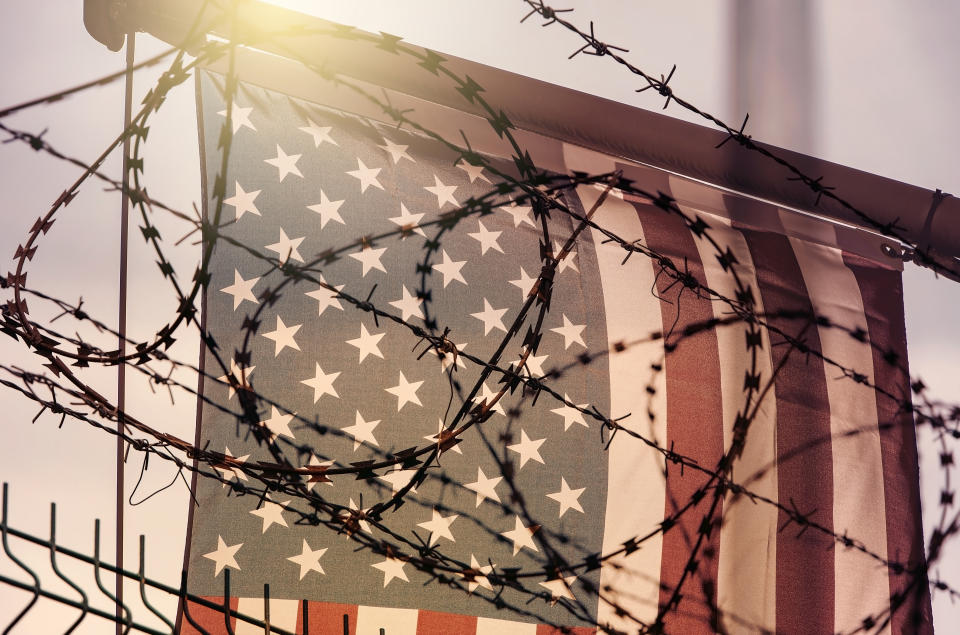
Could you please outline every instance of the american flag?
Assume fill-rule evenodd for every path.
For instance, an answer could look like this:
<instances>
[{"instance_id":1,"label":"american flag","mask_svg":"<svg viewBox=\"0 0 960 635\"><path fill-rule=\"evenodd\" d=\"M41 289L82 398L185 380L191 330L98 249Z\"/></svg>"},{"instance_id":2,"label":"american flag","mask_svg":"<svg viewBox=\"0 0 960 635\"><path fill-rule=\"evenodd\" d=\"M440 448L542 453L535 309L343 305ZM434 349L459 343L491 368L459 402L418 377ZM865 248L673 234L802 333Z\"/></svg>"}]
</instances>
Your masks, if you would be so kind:
<instances>
[{"instance_id":1,"label":"american flag","mask_svg":"<svg viewBox=\"0 0 960 635\"><path fill-rule=\"evenodd\" d=\"M556 140L552 142L565 170L598 174L620 169L644 190L671 196L683 210L704 220L721 249L643 197L583 184L563 195L565 204L581 215L593 209L596 226L579 234L569 255L559 261L539 344L522 372L542 380L556 394L513 390L436 461L398 507L341 531L303 521L313 512L304 501L279 491L243 496L215 479L198 479L191 519L188 566L190 592L222 603L227 571L233 609L258 617L268 605L271 626L310 633L469 633L636 632L661 617L667 632L818 632L850 631L910 595L885 632L914 628L912 614L929 618L928 598L910 588L910 577L867 554L912 567L922 562L912 418L872 385L897 396L908 390L899 272L873 257L840 249L834 230L787 211ZM478 384L482 366L461 356L436 354L408 326L357 308L347 295L446 338L459 350L486 361L497 351L541 271L543 247L557 255L578 224L567 214L550 215L547 242L530 205L498 198L489 214L464 216L452 229L432 222L497 188L492 170L469 163L435 139L242 82L232 101L232 134L220 239L213 255L205 301L205 325L236 378L241 374L232 352L246 349L245 376L257 395L258 430L239 422L240 398L225 378L205 383L200 445L245 461L277 463L269 443L294 467L357 464L435 443L477 383L473 404L489 402L502 386L498 372ZM776 382L760 403L731 479L754 494L796 510L826 532L802 527L782 509L729 491L709 513L715 490L707 474L669 461L674 452L713 470L732 441L746 383L768 381L776 370ZM665 274L655 259L627 254L598 227L680 263L685 276L727 297L736 297L731 262L769 318L769 331L742 323L684 334L688 327L729 316L729 307ZM306 484L312 493L345 510L369 510L408 484L417 470L400 467L363 480L347 475ZM206 71L198 77L204 174L211 191L221 166L220 129L227 115L222 76ZM399 554L358 548L357 535L401 540L462 564L463 573L440 578ZM301 265L366 237L401 229L396 235L363 243L315 266L312 275L337 291L303 280L281 287L281 262ZM222 613L190 602L191 619L210 632L226 632ZM622 433L612 439L587 409L612 417L662 450ZM505 368L523 356L525 328L507 344L499 363ZM816 325L777 315L798 309L827 318ZM254 486L243 470L222 466L224 480ZM856 370L866 383L840 374L822 358ZM786 346L782 334L803 339L808 355ZM509 155L487 157L497 169L513 171ZM258 629L231 617L237 634ZM218 367L212 350L205 351L207 373ZM559 561L579 568L550 574ZM846 547L836 536L849 537L864 549ZM679 601L673 590L686 577Z\"/></svg>"}]
</instances>

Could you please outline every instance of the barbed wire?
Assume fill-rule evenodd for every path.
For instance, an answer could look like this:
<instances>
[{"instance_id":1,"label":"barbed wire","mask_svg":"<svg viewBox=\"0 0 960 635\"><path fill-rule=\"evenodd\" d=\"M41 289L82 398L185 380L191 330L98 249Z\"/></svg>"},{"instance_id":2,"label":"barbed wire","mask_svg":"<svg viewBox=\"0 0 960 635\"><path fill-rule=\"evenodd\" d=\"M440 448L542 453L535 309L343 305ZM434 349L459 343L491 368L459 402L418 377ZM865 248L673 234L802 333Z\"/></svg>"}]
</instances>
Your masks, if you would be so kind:
<instances>
[{"instance_id":1,"label":"barbed wire","mask_svg":"<svg viewBox=\"0 0 960 635\"><path fill-rule=\"evenodd\" d=\"M955 280L960 279L960 270L954 259L949 265L936 258L928 245L923 245L904 234L898 218L889 222L880 222L835 192L836 187L823 183L823 176L812 177L778 153L756 142L745 131L749 118L749 112L745 116L739 128L724 121L717 116L680 97L669 84L677 69L675 64L666 76L649 73L633 64L619 53L629 53L627 49L607 43L596 37L592 20L589 34L560 15L574 11L571 9L555 9L540 0L519 0L531 9L520 21L525 21L535 14L546 20L542 26L559 25L578 36L585 43L570 55L570 59L580 54L609 58L643 80L645 85L635 91L639 93L651 89L665 98L663 109L667 109L671 102L704 119L729 135L716 148L721 147L731 140L747 150L757 153L766 159L779 165L789 172L786 180L800 182L816 195L812 206L817 206L823 197L831 199L851 213L868 227L909 247L908 253L902 254L905 260L912 260L918 264ZM941 200L949 195L937 190L934 202L934 209Z\"/></svg>"},{"instance_id":2,"label":"barbed wire","mask_svg":"<svg viewBox=\"0 0 960 635\"><path fill-rule=\"evenodd\" d=\"M524 587L523 580L555 580L595 570L635 551L651 539L675 530L706 506L678 583L661 584L668 595L653 623L645 623L617 603L617 596L581 577L578 585L647 632L664 632L668 616L686 611L679 605L706 549L705 543L724 520L718 509L730 495L773 507L801 531L819 531L839 547L860 551L889 571L908 577L907 590L920 597L945 542L957 532L957 519L948 515L951 500L941 500L942 517L924 567L916 569L870 550L864 542L816 521L813 514L748 489L771 465L737 482L731 477L751 425L784 364L792 353L813 357L840 371L843 379L867 386L925 424L942 431L943 457L952 457L946 440L960 437L960 409L944 412L923 398L923 384L913 383L920 405L871 381L866 374L830 358L776 325L775 319L793 320L804 329L836 329L879 352L885 363L905 373L905 361L893 350L881 350L863 330L802 311L759 312L743 266L701 217L684 212L668 194L646 191L618 174L560 176L539 171L512 133L513 125L502 112L483 99L480 85L449 70L442 56L406 45L392 36L367 34L343 27L273 31L237 21L235 6L212 2L229 16L236 38L203 44L194 60L185 63L183 47L146 97L131 125L90 165L60 153L43 136L0 125L10 138L86 170L34 224L15 256L16 268L0 285L13 291L13 299L3 307L3 330L40 356L53 377L10 366L0 367L12 379L0 379L1 384L40 405L42 411L85 423L124 440L146 457L153 454L173 463L179 476L188 471L229 486L229 493L260 499L282 492L298 502L280 505L305 523L344 533L368 551L399 559L428 574L432 582L465 590L479 576L502 590L488 601L523 618L540 619L536 612L501 599L505 587L536 600L557 601L551 594ZM302 265L263 253L225 233L226 178L233 139L233 103L239 84L234 59L237 46L277 40L294 33L319 35L377 46L420 66L486 112L492 129L513 148L515 173L473 150L465 134L462 144L445 138L352 80L287 52L327 81L357 93L380 109L388 121L427 137L500 179L488 192L431 221L419 222L329 247ZM526 570L493 567L486 573L387 523L391 514L407 501L445 511L464 510L414 496L415 488L430 478L464 492L464 485L435 474L441 455L457 446L467 433L479 435L511 492L510 502L499 505L533 527L538 521L525 503L504 443L488 441L483 426L503 398L519 389L532 410L541 394L600 423L606 448L618 433L659 453L665 464L702 473L707 479L689 499L673 501L674 508L653 531L632 537L618 549L568 562L551 543L569 537L544 527L534 536L544 551L543 567ZM391 321L439 356L454 356L450 378L461 405L432 443L393 453L362 443L378 460L304 467L284 450L288 442L296 458L318 455L318 448L292 444L264 428L257 413L267 405L326 435L343 436L343 430L313 422L254 390L247 377L260 318L287 286L305 282L324 288L362 314ZM128 197L141 213L143 239L156 254L162 277L170 283L176 310L150 341L126 340L133 352L124 355L63 334L30 318L24 294L55 304L63 316L113 332L85 309L26 286L26 271L54 220L90 176L101 178ZM669 355L700 333L728 327L744 328L749 366L732 442L713 467L644 436L595 404L578 405L550 385L565 373L648 342L659 341ZM554 276L582 232L589 228L624 251L624 263L636 253L651 260L659 276L671 280L655 299L670 302L663 294L676 288L677 300L684 291L725 304L731 316L686 324L679 333L671 327L595 353L586 352L573 363L536 377L529 368L553 302ZM449 328L431 315L430 264L448 234L458 231L465 219L484 216L505 203L530 204L540 228L541 272L492 356L484 358L465 352L448 338ZM143 148L150 116L158 111L169 92L204 65L224 55L230 56L223 94L227 112L219 137L221 162L213 187L210 220L174 210L146 195ZM183 392L235 418L237 427L270 451L273 462L241 460L173 436L119 409L80 376L83 367L121 365L146 373L152 384ZM423 328L371 299L349 294L320 278L321 271L347 253L427 229L438 232L426 242L417 269L425 319ZM730 298L712 289L671 258L639 242L626 240L592 220L593 213L614 190L680 219L685 227L709 246L736 290ZM217 243L235 246L282 280L261 293L257 310L245 316L241 347L228 360L214 335L201 326L195 305L209 284L211 256ZM353 509L317 495L308 484L349 475L383 489L375 480L391 468L414 471L407 484L373 507ZM189 285L182 285L151 215L158 210L173 214L202 236L203 254ZM155 360L225 384L239 396L238 412L149 366ZM170 358L166 352L185 327L194 327L219 370L212 372ZM128 188L98 172L105 158L127 137L133 138L133 155L124 163L133 183ZM770 377L760 382L761 331L776 334L790 348ZM715 592L701 579L713 629L724 632L724 620L744 621L716 606ZM569 219L575 228L555 254L548 221L554 214ZM864 617L862 631L879 630L908 598L906 592L881 613ZM603 189L592 208L581 214L573 207L575 188L589 186ZM579 53L611 57L626 65L613 51L624 49L597 41L592 30ZM452 377L460 360L480 370L479 378L464 391ZM667 86L673 73L658 80L628 66L668 99L691 108ZM558 599L574 619L591 620L591 610L576 597ZM106 78L19 106L17 110L57 100L110 80ZM500 360L508 345L522 335L521 358L505 368ZM812 191L847 205L826 185L795 172ZM540 16L576 30L543 3L527 2ZM488 399L476 400L486 378L498 376L502 387ZM739 131L727 128L730 137L745 147L767 153L743 134L746 121ZM104 424L122 418L126 426L147 438L136 438ZM652 398L665 365L659 363L646 387ZM495 540L505 540L477 516L471 519ZM946 494L953 460L942 459ZM958 592L939 578L933 585L953 595ZM511 408L508 425L524 413L518 404ZM241 484L240 473L260 485ZM902 424L880 421L881 429Z\"/></svg>"}]
</instances>

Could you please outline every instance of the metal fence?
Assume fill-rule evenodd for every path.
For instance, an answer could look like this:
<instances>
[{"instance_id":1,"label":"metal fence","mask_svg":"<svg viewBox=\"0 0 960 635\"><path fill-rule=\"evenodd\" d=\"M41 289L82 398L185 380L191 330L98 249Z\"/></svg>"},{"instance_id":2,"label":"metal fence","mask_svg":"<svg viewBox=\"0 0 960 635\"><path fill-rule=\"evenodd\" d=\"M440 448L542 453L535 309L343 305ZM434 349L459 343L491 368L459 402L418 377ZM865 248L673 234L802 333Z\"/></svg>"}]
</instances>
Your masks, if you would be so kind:
<instances>
[{"instance_id":1,"label":"metal fence","mask_svg":"<svg viewBox=\"0 0 960 635\"><path fill-rule=\"evenodd\" d=\"M219 604L186 591L186 573L182 574L180 585L175 587L148 577L145 570L146 551L145 538L142 534L139 540L139 563L137 571L126 570L102 561L100 557L100 520L95 520L93 556L57 544L57 519L56 504L51 504L49 538L43 538L10 526L8 518L8 483L3 483L1 524L3 553L24 575L15 578L0 571L0 583L26 591L33 595L23 607L8 606L5 612L14 616L3 627L3 635L16 632L16 628L31 611L41 610L41 597L78 611L76 619L64 632L71 633L89 618L122 625L124 634L132 631L158 635L177 631L176 617L164 614L151 603L148 595L161 594L178 598L182 611L182 619L202 633L208 633L188 611L191 604L222 612L226 633L234 634L232 621L243 622L263 629L265 633L288 635L294 634L270 624L269 585L264 586L263 619L241 613L231 608L230 571L224 570L223 602ZM128 604L120 602L106 585L114 575L137 582L142 606L164 624L168 630L160 630L147 624L133 612ZM41 571L29 566L16 552L27 544L37 545L49 552L49 570ZM89 565L91 577L85 580L68 577L63 570L63 560ZM94 587L97 591L116 607L113 612L92 606L89 593ZM75 597L70 597L52 589L56 584L54 576L75 591ZM303 600L303 624L305 633L308 627L308 611ZM348 632L349 624L345 622L344 633Z\"/></svg>"}]
</instances>

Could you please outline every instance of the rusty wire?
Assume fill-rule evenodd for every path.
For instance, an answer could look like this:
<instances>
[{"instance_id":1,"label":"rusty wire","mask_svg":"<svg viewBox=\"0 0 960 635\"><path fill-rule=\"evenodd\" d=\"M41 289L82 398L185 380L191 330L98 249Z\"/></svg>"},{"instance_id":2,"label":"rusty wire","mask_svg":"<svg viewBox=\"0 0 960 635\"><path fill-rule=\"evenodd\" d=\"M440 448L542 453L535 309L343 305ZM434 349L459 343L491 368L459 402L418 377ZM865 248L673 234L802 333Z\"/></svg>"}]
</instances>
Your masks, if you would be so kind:
<instances>
[{"instance_id":1,"label":"rusty wire","mask_svg":"<svg viewBox=\"0 0 960 635\"><path fill-rule=\"evenodd\" d=\"M547 556L543 568L522 571L505 569L485 574L492 584L549 600L549 595L524 587L523 581L591 571L677 526L678 520L705 502L707 523L696 535L685 570L694 571L703 554L703 542L722 520L713 516L726 495L734 495L777 508L797 527L826 534L837 546L862 551L883 567L909 577L912 591L920 594L945 545L958 531L957 517L950 515L952 451L947 441L960 437L960 410L925 400L922 382L913 382L918 403L870 383L863 374L827 357L770 323L772 317L788 318L811 327L839 329L861 342L860 330L803 312L768 314L757 311L739 265L702 219L683 211L668 195L643 190L617 174L559 176L539 171L514 136L511 122L481 95L482 88L449 70L440 56L404 44L394 38L334 26L315 34L390 48L458 89L487 113L490 126L513 146L517 173L502 170L464 143L445 138L355 82L300 58L305 67L377 104L388 121L428 136L501 180L491 191L436 219L333 246L301 265L262 253L222 232L226 174L232 140L232 101L239 85L232 61L238 41L206 43L188 63L181 49L145 100L129 128L115 138L97 160L89 164L61 153L41 134L0 126L13 140L85 170L32 226L15 254L16 268L0 282L13 296L3 308L1 329L43 359L46 375L4 364L0 385L40 405L40 412L90 425L110 435L120 435L134 450L174 463L180 476L187 471L228 485L232 494L263 498L280 491L307 505L285 505L304 522L348 535L360 548L402 559L431 576L432 582L459 588L482 573L388 524L391 512L413 496L414 485L433 478L441 456L468 434L479 434L496 460L526 523L535 524L512 477L511 461L482 436L482 426L502 397L520 388L525 408L534 408L540 397L576 410L599 423L608 443L639 442L661 455L665 464L702 472L708 480L653 532L631 538L616 552L590 554L578 562L565 562L550 545L564 536L545 529L536 535ZM789 503L764 497L730 477L752 421L777 375L745 385L735 439L716 466L702 465L621 423L624 413L603 413L594 405L577 405L549 384L572 367L551 369L544 377L534 377L526 367L551 306L553 275L583 229L593 229L624 250L624 261L635 254L651 259L670 285L727 305L731 316L689 326L682 332L654 332L606 351L580 355L577 367L648 341L661 340L674 350L699 332L737 325L747 328L751 375L758 376L759 345L749 345L751 333L758 342L761 328L778 334L796 353L818 357L848 380L864 384L942 433L944 485L941 521L923 569L915 570L870 550L854 536L835 533ZM265 435L256 412L266 404L297 415L252 389L243 370L250 365L249 345L259 326L259 316L284 287L304 280L327 289L357 310L397 324L436 353L452 354L480 369L480 378L460 395L462 403L436 441L370 462L304 468L291 464L286 448L301 456L314 450ZM350 296L319 279L321 268L360 246L403 237L418 229L436 229L436 236L424 245L423 265L439 253L445 233L457 231L462 220L485 214L504 201L533 205L545 246L551 244L547 222L549 213L568 216L576 229L557 254L545 249L535 285L492 357L485 359L459 349L447 337L444 325L431 318L429 300L424 300L425 328L406 320L371 299ZM171 320L148 341L127 340L130 354L103 349L56 330L52 322L64 316L106 332L113 332L86 309L27 286L27 270L57 216L92 175L124 193L140 211L141 231L173 293ZM148 196L143 181L146 169L143 147L150 116L160 109L167 94L209 60L225 55L232 60L226 76L222 158L209 219L177 211ZM80 376L85 367L124 365L148 376L152 384L223 409L196 389L154 368L157 363L215 381L222 376L240 396L241 410L231 412L240 426L271 451L274 463L244 462L154 428L98 392ZM664 212L681 218L687 227L708 242L738 291L728 298L697 280L684 266L642 244L628 241L591 220L593 209L581 214L568 203L568 193L580 184L604 188L594 210L612 190L644 199ZM209 280L208 268L214 245L222 241L244 250L284 280L263 292L261 305L246 319L244 344L230 359L223 356L212 334L201 331L196 305ZM784 166L817 195L831 197L876 229L905 243L895 227L876 223L818 180L805 175L744 135L746 118L738 130L678 97L668 85L673 73L658 79L627 63L616 47L580 30L543 3L525 0L535 13L580 35L585 43L576 53L610 57L647 81L647 88L719 125L734 141ZM417 470L408 483L385 501L365 510L331 503L308 487L308 483L339 477L373 478L394 466ZM167 243L151 219L156 212L173 214L203 237L203 256L187 284L165 254ZM171 359L165 351L189 329L195 329L220 368L212 371ZM132 182L129 188L99 172L104 159L127 137L133 138L134 155L127 163ZM653 624L636 623L645 632L661 632L670 612L678 610L689 577L685 573ZM59 308L61 314L46 324L33 321L28 310L26 295ZM40 103L49 103L111 80L113 76L0 112L0 116ZM486 378L499 376L502 387L488 403L474 400ZM523 336L521 361L505 367L500 357L508 344ZM248 25L245 44L285 35ZM863 633L885 625L897 606L885 614L864 616ZM240 471L257 484L226 477L214 468ZM429 267L423 266L418 291L426 299ZM567 605L572 616L590 616L580 601ZM959 594L946 581L933 580L934 587L953 596ZM121 433L107 425L121 417L130 433ZM880 351L892 367L904 363L889 351ZM713 615L717 625L739 619L733 615ZM585 590L616 606L601 588ZM508 606L516 615L535 615L523 606ZM366 522L384 537L357 529ZM663 367L651 369L650 387ZM922 261L924 251L912 244ZM160 62L160 55L142 65ZM316 423L297 417L306 426Z\"/></svg>"}]
</instances>

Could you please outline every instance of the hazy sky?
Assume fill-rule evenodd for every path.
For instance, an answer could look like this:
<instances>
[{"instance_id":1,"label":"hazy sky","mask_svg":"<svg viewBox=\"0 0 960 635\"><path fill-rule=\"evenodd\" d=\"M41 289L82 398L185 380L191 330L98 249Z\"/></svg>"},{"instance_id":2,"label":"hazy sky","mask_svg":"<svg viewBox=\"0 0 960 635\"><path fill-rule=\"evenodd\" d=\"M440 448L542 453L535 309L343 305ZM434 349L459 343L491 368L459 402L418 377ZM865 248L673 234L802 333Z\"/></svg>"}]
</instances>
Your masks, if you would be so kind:
<instances>
[{"instance_id":1,"label":"hazy sky","mask_svg":"<svg viewBox=\"0 0 960 635\"><path fill-rule=\"evenodd\" d=\"M593 18L599 37L630 49L629 58L650 72L664 73L677 63L673 90L727 120L739 122L748 110L753 137L926 188L960 193L960 120L955 116L960 90L953 80L960 44L953 31L960 22L960 5L949 1L906 3L893 1L808 2L801 11L784 3L591 1L564 3L577 9L571 16L584 27ZM321 17L404 36L410 42L659 112L663 100L650 92L635 95L636 82L610 61L582 56L565 60L581 43L563 30L518 22L527 11L520 0L319 2L301 2ZM30 425L35 409L23 400L3 392L7 443L0 443L0 479L11 482L11 518L15 526L46 534L48 502L58 503L64 544L91 552L93 517L103 517L105 550L112 555L113 443L97 432L70 422L58 431L58 420L48 414ZM123 54L109 52L85 33L79 3L56 0L11 0L0 7L0 108L123 68ZM31 270L31 283L61 298L84 301L105 322L115 324L119 196L89 182L42 244ZM955 332L960 303L960 285L935 279L930 273L908 266L905 276L910 366L943 399L955 400L960 386L960 341ZM152 122L146 157L151 195L185 211L199 200L199 167L192 81L175 92ZM79 172L14 142L0 146L0 255L10 259L31 225ZM66 153L91 161L122 128L122 82L5 119L3 123L39 134ZM147 533L151 574L177 581L187 498L183 487L175 487L127 513L127 562L135 564L135 535ZM132 240L130 330L145 336L170 319L145 282L155 280L155 265L136 239ZM193 405L184 398L158 416L173 434L192 438ZM924 444L927 498L936 501L940 487L935 448ZM936 596L935 610L940 628L960 622L960 615L946 597ZM0 359L9 364L32 364L16 342L3 338ZM960 587L960 549L953 546L940 574ZM145 479L147 492L171 479L172 470L152 463ZM133 377L130 388L130 403L147 403L149 385ZM197 252L187 243L173 255L185 271L192 268ZM146 35L137 39L138 60L163 48ZM183 359L196 360L196 342L182 341L173 351ZM155 69L138 74L137 93L141 95L157 76ZM98 381L105 394L113 394L113 374L101 370ZM132 454L128 466L129 491L143 459ZM162 230L175 240L185 229L160 218ZM103 170L119 178L119 163L114 156ZM9 606L10 590L0 586L0 606ZM666 114L690 118L684 111L672 108ZM42 552L27 555L42 561Z\"/></svg>"}]
</instances>

